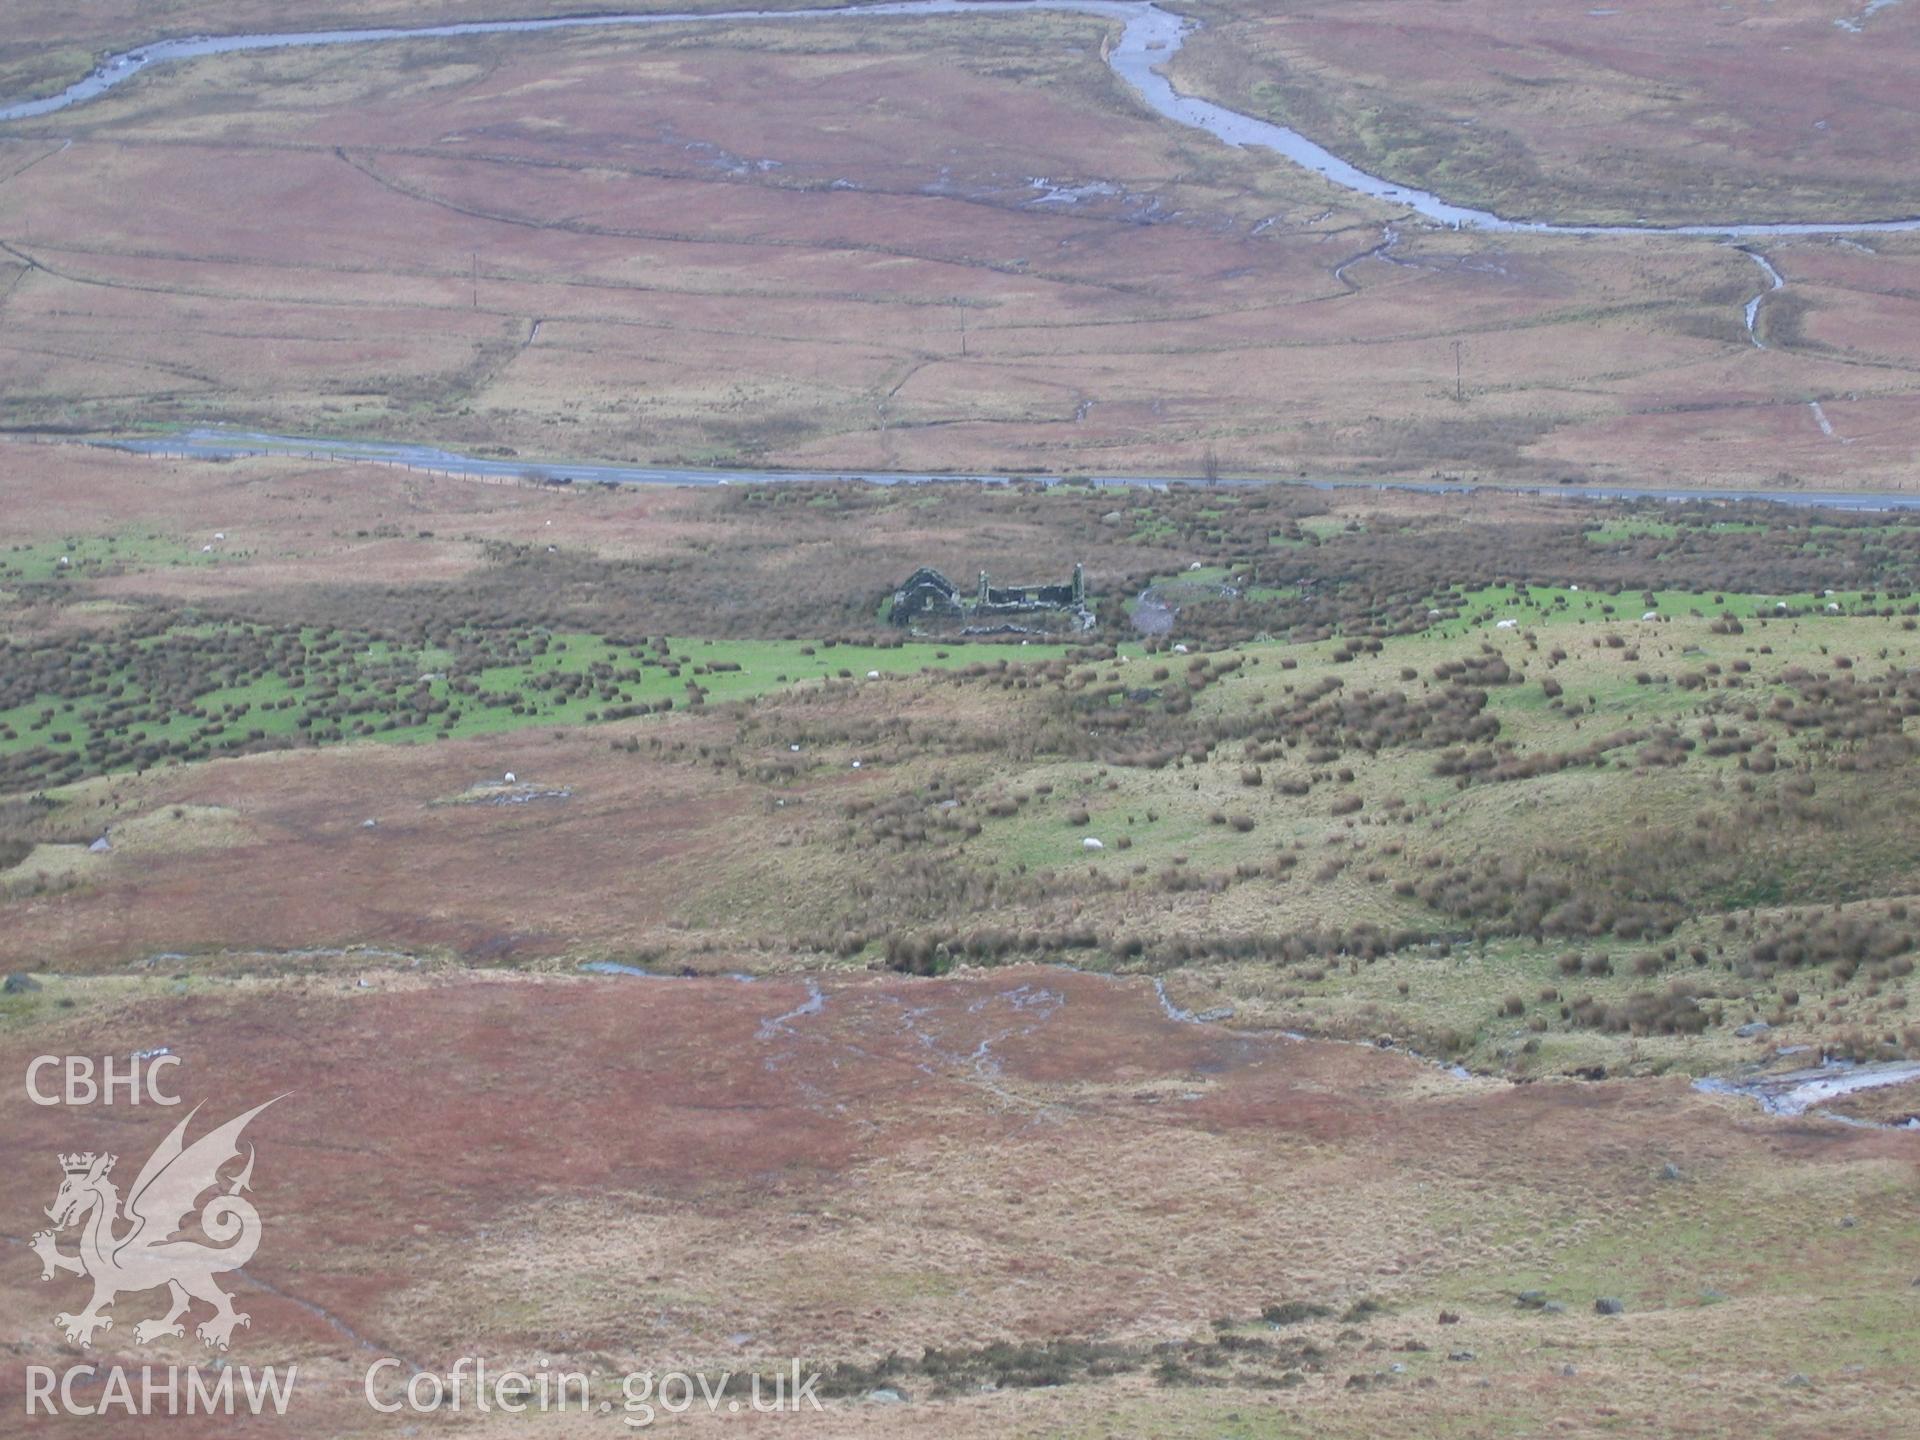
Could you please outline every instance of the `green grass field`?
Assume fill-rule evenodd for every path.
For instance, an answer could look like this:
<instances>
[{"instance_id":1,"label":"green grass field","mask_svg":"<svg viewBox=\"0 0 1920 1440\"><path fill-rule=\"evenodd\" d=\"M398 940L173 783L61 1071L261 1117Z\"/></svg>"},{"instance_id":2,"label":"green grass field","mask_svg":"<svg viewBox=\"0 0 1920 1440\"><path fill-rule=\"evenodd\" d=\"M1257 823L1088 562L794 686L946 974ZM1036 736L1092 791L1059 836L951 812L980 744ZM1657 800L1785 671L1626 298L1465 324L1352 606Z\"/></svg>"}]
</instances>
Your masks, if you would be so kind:
<instances>
[{"instance_id":1,"label":"green grass field","mask_svg":"<svg viewBox=\"0 0 1920 1440\"><path fill-rule=\"evenodd\" d=\"M919 643L889 646L770 640L669 639L626 647L587 633L464 636L461 651L342 645L309 628L291 636L234 624L225 633L280 647L279 668L255 645L244 676L225 684L217 663L198 672L189 704L141 684L138 662L182 641L219 638L221 627L184 625L133 641L107 635L75 643L65 692L45 690L0 711L0 762L12 761L20 778L63 781L141 763L122 752L145 749L146 763L272 747L276 743L334 743L361 738L410 743L545 725L573 725L686 706L744 700L787 686L960 666L1003 653L1037 661L1063 654L1066 647L1039 643L992 649Z\"/></svg>"}]
</instances>

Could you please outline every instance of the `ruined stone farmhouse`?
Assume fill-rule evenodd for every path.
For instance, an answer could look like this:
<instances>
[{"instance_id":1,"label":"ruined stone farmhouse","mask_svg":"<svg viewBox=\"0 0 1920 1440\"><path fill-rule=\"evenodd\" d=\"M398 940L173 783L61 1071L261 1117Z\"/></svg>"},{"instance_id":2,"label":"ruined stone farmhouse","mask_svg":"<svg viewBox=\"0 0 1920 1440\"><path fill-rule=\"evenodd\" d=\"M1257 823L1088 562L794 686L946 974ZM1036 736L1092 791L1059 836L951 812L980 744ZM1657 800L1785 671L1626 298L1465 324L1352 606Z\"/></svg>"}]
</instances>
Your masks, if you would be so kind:
<instances>
[{"instance_id":1,"label":"ruined stone farmhouse","mask_svg":"<svg viewBox=\"0 0 1920 1440\"><path fill-rule=\"evenodd\" d=\"M892 624L919 633L979 634L1016 633L1058 634L1091 629L1095 619L1087 602L1083 566L1075 564L1070 579L1063 583L995 584L986 570L981 570L973 592L965 594L939 571L925 566L911 573L894 594L889 615Z\"/></svg>"}]
</instances>

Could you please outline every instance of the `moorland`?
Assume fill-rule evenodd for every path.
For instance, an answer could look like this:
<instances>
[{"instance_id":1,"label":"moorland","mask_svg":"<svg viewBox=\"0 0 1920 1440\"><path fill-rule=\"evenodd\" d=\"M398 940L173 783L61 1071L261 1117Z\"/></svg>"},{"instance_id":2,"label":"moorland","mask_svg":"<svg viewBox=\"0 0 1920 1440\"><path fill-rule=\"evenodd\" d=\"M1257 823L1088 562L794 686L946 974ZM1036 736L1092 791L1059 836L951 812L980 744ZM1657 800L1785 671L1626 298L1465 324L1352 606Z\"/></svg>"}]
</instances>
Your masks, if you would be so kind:
<instances>
[{"instance_id":1,"label":"moorland","mask_svg":"<svg viewBox=\"0 0 1920 1440\"><path fill-rule=\"evenodd\" d=\"M1915 477L1915 234L1555 236L1445 229L1155 116L1104 65L1108 21L1043 12L446 38L157 65L91 102L0 130L0 1073L45 1053L166 1056L209 1115L286 1094L249 1132L266 1241L239 1277L234 1363L301 1365L305 1434L394 1435L360 1390L367 1362L770 1373L800 1358L823 1373L827 1418L690 1415L679 1429L944 1436L1890 1435L1906 1422L1916 1344L1920 902L1920 513L1753 503L1741 488L1899 495ZM1385 174L1512 215L1647 221L1911 214L1911 5L1526 13L1499 3L1310 8L1196 0L1177 84L1303 131ZM298 455L187 461L93 444L207 424L452 446L497 459L997 473L1003 483L555 485ZM152 1114L0 1106L0 1403L16 1404L26 1366L74 1364L29 1244L70 1150L145 1154ZM7 14L0 95L48 94L145 40L284 24L272 5L109 3ZM1094 621L1084 634L911 632L888 609L913 570L1053 581L1082 564ZM499 16L473 0L303 7L313 27ZM205 1361L192 1338L135 1344L132 1308L88 1361ZM1556 492L1564 480L1687 488L1705 499L1607 504ZM525 1422L468 1411L433 1428L519 1435ZM89 1419L75 1433L151 1433L154 1421ZM1366 482L1483 481L1457 494Z\"/></svg>"},{"instance_id":2,"label":"moorland","mask_svg":"<svg viewBox=\"0 0 1920 1440\"><path fill-rule=\"evenodd\" d=\"M1436 230L1262 152L1236 149L1156 116L1101 62L1111 27L1097 16L1044 14L824 20L430 39L338 50L276 50L158 67L80 107L0 127L0 426L52 434L224 421L295 433L417 439L512 454L703 464L1198 475L1208 455L1229 475L1407 475L1776 488L1900 488L1916 446L1914 235L1776 237L1741 248L1711 236L1571 237ZM1854 36L1811 14L1673 19L1673 41L1737 58L1688 82L1604 48L1579 73L1557 33L1527 41L1542 76L1503 73L1440 105L1430 90L1380 79L1281 55L1288 35L1366 47L1398 71L1433 53L1431 26L1343 22L1220 13L1179 52L1180 84L1291 122L1390 175L1528 216L1715 220L1903 216L1915 206L1888 189L1913 145L1902 108L1878 100L1906 60L1912 27L1895 7ZM92 44L248 28L258 11L189 6L146 29L91 8L37 21ZM1819 74L1832 113L1785 125L1779 68ZM1621 136L1587 118L1602 105L1670 138L1624 166ZM1458 48L1482 55L1508 21L1446 7ZM1794 163L1723 159L1766 126ZM1577 22L1660 50L1664 34L1615 16ZM360 5L339 19L393 19L392 10ZM1485 134L1487 152L1431 138ZM472 17L447 5L408 20ZM1536 179L1584 187L1578 203Z\"/></svg>"},{"instance_id":3,"label":"moorland","mask_svg":"<svg viewBox=\"0 0 1920 1440\"><path fill-rule=\"evenodd\" d=\"M280 459L201 464L31 446L40 474L9 485L22 536L7 554L3 965L37 984L0 1001L9 1053L73 1043L177 1051L193 1083L315 1096L276 1132L282 1259L254 1264L261 1327L313 1368L337 1433L358 1433L356 1341L439 1364L478 1332L500 1361L554 1350L608 1375L647 1361L734 1370L798 1351L829 1369L838 1425L936 1433L1369 1433L1398 1422L1463 1432L1556 1409L1576 1434L1673 1420L1676 1376L1701 1376L1679 1414L1699 1432L1762 1416L1771 1433L1866 1433L1905 1383L1910 1230L1910 1081L1862 1089L1781 1119L1740 1091L1823 1058L1896 1083L1919 1056L1912 831L1918 523L1757 505L1609 506L1549 498L1194 487L1118 492L1071 485L553 489ZM1043 574L1065 553L1086 558L1098 628L1073 643L908 636L883 618L891 588L916 564ZM47 1179L28 1165L6 1182L20 1211ZM30 1300L11 1311L31 1355L44 1348ZM1171 622L1141 631L1143 596Z\"/></svg>"}]
</instances>

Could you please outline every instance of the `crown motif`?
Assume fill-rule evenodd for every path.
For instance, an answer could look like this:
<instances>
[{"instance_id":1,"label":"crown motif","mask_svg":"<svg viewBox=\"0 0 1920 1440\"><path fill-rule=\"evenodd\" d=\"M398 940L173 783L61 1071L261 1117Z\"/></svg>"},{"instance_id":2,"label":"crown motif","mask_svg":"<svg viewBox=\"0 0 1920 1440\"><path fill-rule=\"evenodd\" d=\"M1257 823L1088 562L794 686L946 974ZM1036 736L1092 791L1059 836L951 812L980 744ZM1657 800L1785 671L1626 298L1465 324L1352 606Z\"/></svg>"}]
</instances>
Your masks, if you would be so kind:
<instances>
[{"instance_id":1,"label":"crown motif","mask_svg":"<svg viewBox=\"0 0 1920 1440\"><path fill-rule=\"evenodd\" d=\"M97 1157L94 1151L71 1154L59 1154L59 1161L63 1170L70 1175L82 1175L90 1172ZM108 1156L101 1172L103 1175L111 1170L115 1157Z\"/></svg>"}]
</instances>

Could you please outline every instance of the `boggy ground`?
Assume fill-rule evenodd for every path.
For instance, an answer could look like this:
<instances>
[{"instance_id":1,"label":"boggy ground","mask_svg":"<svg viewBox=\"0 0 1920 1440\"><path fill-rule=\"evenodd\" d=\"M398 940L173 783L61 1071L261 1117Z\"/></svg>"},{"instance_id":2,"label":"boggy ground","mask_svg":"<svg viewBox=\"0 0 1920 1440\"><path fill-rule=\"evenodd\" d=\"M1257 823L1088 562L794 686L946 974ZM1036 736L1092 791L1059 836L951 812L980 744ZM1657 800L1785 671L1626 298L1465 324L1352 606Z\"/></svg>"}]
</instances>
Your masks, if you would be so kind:
<instances>
[{"instance_id":1,"label":"boggy ground","mask_svg":"<svg viewBox=\"0 0 1920 1440\"><path fill-rule=\"evenodd\" d=\"M234 1289L253 1323L235 1339L234 1361L300 1365L303 1424L335 1435L395 1433L357 1395L364 1368L382 1353L435 1369L464 1354L613 1375L635 1368L773 1369L795 1354L829 1366L830 1416L779 1422L809 1433L1364 1435L1404 1426L1462 1435L1551 1415L1571 1435L1653 1426L1674 1434L1862 1435L1883 1430L1913 1362L1911 1137L1762 1116L1671 1082L1521 1086L1457 1080L1405 1056L1177 1021L1146 984L1031 966L947 976L672 980L446 975L351 961L285 981L185 976L53 983L0 1031L0 1071L43 1051L124 1054L165 1044L182 1057L178 1089L207 1122L284 1093L250 1130L265 1241ZM55 1150L113 1150L130 1170L177 1117L150 1108L60 1112L13 1104L2 1122L11 1164L0 1184L8 1390L31 1364L69 1364L47 1315L73 1298L70 1277L43 1286L23 1241L58 1179ZM147 1297L125 1297L96 1359L156 1363L197 1359L197 1344L126 1345ZM467 1413L471 1433L505 1433L503 1417ZM1596 1316L1597 1298L1621 1300L1623 1316ZM867 1399L884 1384L907 1404Z\"/></svg>"},{"instance_id":2,"label":"boggy ground","mask_svg":"<svg viewBox=\"0 0 1920 1440\"><path fill-rule=\"evenodd\" d=\"M1542 7L1505 1L1322 6L1210 0L1196 8L1211 22L1180 52L1175 72L1185 86L1296 127L1363 168L1511 218L1622 223L1903 218L1916 210L1908 157L1919 137L1904 96L1920 28L1903 5L1811 0L1732 7L1676 0L1649 6Z\"/></svg>"},{"instance_id":3,"label":"boggy ground","mask_svg":"<svg viewBox=\"0 0 1920 1440\"><path fill-rule=\"evenodd\" d=\"M354 1388L381 1352L437 1368L479 1352L496 1364L768 1370L795 1353L827 1367L832 1410L816 1433L1111 1435L1481 1434L1505 1428L1870 1436L1897 1428L1912 1343L1914 1084L1866 1090L1792 1119L1690 1082L1855 1060L1900 1068L1920 1059L1913 815L1920 526L1910 518L1731 505L1597 506L1539 497L1207 488L740 486L684 491L497 485L299 460L190 464L12 444L0 667L0 971L0 1074L35 1054L173 1051L207 1122L289 1090L256 1124L265 1248L236 1285L253 1319L234 1358L302 1365L302 1413L314 1434L391 1434ZM914 566L1052 579L1084 561L1097 622L1071 644L904 636L884 621L885 597ZM172 1118L149 1109L44 1110L1 1106L0 1237L30 1242L66 1151L111 1148L132 1171ZM1 1401L34 1363L70 1364L50 1319L74 1300L17 1244L0 1245ZM146 1301L129 1296L100 1354L123 1358ZM1147 589L1165 614L1151 634L1133 624Z\"/></svg>"},{"instance_id":4,"label":"boggy ground","mask_svg":"<svg viewBox=\"0 0 1920 1440\"><path fill-rule=\"evenodd\" d=\"M1247 1022L1369 1040L1382 1034L1502 1074L1725 1072L1778 1054L1918 1060L1911 823L1918 528L1903 517L1295 491L784 487L577 493L285 461L195 466L18 446L67 465L0 561L11 598L0 711L0 961L28 972L288 974L360 946L433 963L563 967L588 959L676 971L903 968L1054 958L1104 970L1172 974L1189 1009L1233 1006ZM1077 644L904 637L880 618L887 591L917 563L1041 579L1084 557L1098 622ZM384 543L410 547L414 584L393 583L361 557ZM1147 587L1171 609L1162 630L1140 635L1129 612Z\"/></svg>"},{"instance_id":5,"label":"boggy ground","mask_svg":"<svg viewBox=\"0 0 1920 1440\"><path fill-rule=\"evenodd\" d=\"M1742 308L1769 283L1751 257L1710 239L1580 240L1431 231L1261 153L1235 151L1147 114L1101 63L1098 20L1041 15L504 37L224 58L153 72L85 107L7 128L0 159L0 425L60 431L227 419L304 433L398 436L525 454L705 463L1196 474L1206 465L1273 476L1328 472L1856 488L1906 485L1915 438L1912 236L1762 244L1785 281L1747 335Z\"/></svg>"}]
</instances>

